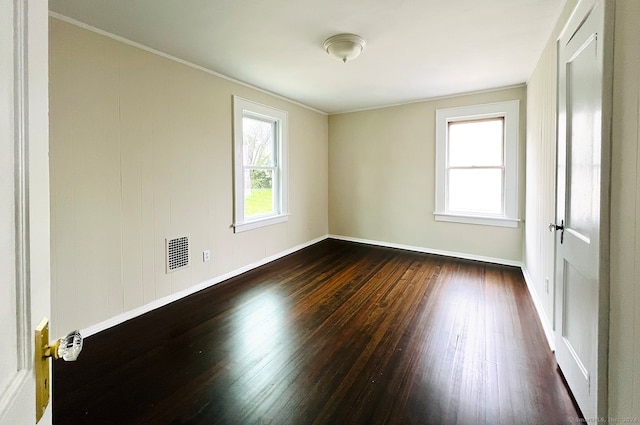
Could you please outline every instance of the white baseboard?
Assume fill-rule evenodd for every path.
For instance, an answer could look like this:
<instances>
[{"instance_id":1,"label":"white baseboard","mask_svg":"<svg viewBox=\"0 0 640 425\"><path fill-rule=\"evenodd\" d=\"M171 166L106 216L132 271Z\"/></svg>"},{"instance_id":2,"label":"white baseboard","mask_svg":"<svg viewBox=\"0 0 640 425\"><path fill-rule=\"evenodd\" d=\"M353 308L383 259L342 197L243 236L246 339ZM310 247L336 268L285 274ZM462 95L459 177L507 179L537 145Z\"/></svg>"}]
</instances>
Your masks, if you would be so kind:
<instances>
[{"instance_id":1,"label":"white baseboard","mask_svg":"<svg viewBox=\"0 0 640 425\"><path fill-rule=\"evenodd\" d=\"M528 289L535 306L537 314L539 318L543 328L548 343L551 351L555 351L555 338L553 329L550 322L546 315L540 299L536 291L530 274L525 266L523 264L522 269L523 275Z\"/></svg>"},{"instance_id":2,"label":"white baseboard","mask_svg":"<svg viewBox=\"0 0 640 425\"><path fill-rule=\"evenodd\" d=\"M288 255L329 238L378 246L402 249L418 252L479 261L517 267L521 268L530 294L541 322L548 342L551 349L555 350L554 334L542 307L541 303L531 283L530 275L522 263L516 261L470 254L438 250L421 247L336 235L325 235L248 265L200 283L186 289L164 297L129 311L120 314L101 322L81 330L83 336L88 337L137 317L224 281Z\"/></svg>"},{"instance_id":3,"label":"white baseboard","mask_svg":"<svg viewBox=\"0 0 640 425\"><path fill-rule=\"evenodd\" d=\"M83 337L88 337L102 331L122 323L190 295L251 270L276 260L324 240L329 236L325 235L263 259L227 273L200 283L183 290L156 300L134 309L125 312L89 327L85 328L80 331Z\"/></svg>"},{"instance_id":4,"label":"white baseboard","mask_svg":"<svg viewBox=\"0 0 640 425\"><path fill-rule=\"evenodd\" d=\"M518 267L522 267L522 263L518 261L504 259L457 252L446 251L422 247L372 240L330 234L328 238L361 243L378 246L402 249L417 252L440 255L449 257L465 259L503 265Z\"/></svg>"}]
</instances>

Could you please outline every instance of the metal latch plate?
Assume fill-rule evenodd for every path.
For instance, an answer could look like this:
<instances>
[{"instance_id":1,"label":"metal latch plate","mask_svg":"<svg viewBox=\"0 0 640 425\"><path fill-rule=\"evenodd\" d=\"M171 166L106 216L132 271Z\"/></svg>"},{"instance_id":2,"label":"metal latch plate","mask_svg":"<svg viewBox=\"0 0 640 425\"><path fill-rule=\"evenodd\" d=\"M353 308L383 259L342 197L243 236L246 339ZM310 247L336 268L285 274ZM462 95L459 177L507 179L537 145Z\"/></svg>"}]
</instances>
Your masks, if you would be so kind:
<instances>
[{"instance_id":1,"label":"metal latch plate","mask_svg":"<svg viewBox=\"0 0 640 425\"><path fill-rule=\"evenodd\" d=\"M43 318L35 330L35 343L34 348L35 354L34 365L36 384L36 424L41 419L48 405L50 396L50 363L46 353L49 348L49 322L47 318Z\"/></svg>"}]
</instances>

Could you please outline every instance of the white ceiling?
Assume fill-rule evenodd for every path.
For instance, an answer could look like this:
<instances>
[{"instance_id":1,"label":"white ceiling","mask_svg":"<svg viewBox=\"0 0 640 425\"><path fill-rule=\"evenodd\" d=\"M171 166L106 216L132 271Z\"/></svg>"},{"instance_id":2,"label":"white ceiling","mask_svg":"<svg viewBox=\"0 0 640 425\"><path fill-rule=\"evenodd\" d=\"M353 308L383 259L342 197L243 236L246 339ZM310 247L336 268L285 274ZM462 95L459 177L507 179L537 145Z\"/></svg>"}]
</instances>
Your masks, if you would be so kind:
<instances>
[{"instance_id":1,"label":"white ceiling","mask_svg":"<svg viewBox=\"0 0 640 425\"><path fill-rule=\"evenodd\" d=\"M191 0L50 0L50 10L65 16L328 113L334 113L403 103L431 98L525 83L530 76L558 17L565 0ZM322 47L325 38L341 32L355 33L367 39L367 46L359 58L345 64L327 55Z\"/></svg>"}]
</instances>

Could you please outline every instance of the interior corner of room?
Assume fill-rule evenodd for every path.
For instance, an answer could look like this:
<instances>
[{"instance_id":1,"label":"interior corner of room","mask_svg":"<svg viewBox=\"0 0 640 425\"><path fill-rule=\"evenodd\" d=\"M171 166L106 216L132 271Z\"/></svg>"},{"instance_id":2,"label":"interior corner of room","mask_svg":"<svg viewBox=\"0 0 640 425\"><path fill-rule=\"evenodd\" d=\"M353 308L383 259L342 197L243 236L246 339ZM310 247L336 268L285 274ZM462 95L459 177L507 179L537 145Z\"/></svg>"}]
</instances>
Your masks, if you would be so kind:
<instances>
[{"instance_id":1,"label":"interior corner of room","mask_svg":"<svg viewBox=\"0 0 640 425\"><path fill-rule=\"evenodd\" d=\"M434 221L434 126L430 119L439 108L513 100L521 101L521 122L525 122L526 85L351 113L325 114L56 18L50 18L51 70L51 150L53 303L70 297L85 300L70 309L54 309L53 333L77 326L91 334L146 310L175 299L328 236L513 265L522 265L524 225L508 228ZM285 110L290 114L289 199L291 213L287 222L245 233L232 232L232 111L229 103L233 96L245 97ZM165 238L190 233L193 262L190 267L170 274L164 273L165 257L161 248ZM525 125L518 130L518 180L520 194L525 193ZM211 261L202 262L201 252L211 251ZM524 216L524 195L517 201Z\"/></svg>"},{"instance_id":2,"label":"interior corner of room","mask_svg":"<svg viewBox=\"0 0 640 425\"><path fill-rule=\"evenodd\" d=\"M594 325L577 351L595 349L596 377L577 366L585 379L585 394L594 409L585 412L618 420L640 418L640 313L640 243L640 78L640 0L564 0L528 80L502 86L369 107L325 110L276 93L87 24L54 11L48 14L49 151L51 335L55 337L78 328L88 339L118 325L328 239L358 243L516 267L520 269L550 349L555 351L567 331L563 316L586 305L595 307L579 315L587 320L595 309ZM602 155L606 175L592 185L604 184L603 200L593 207L604 224L598 228L598 299L582 298L572 304L558 302L569 290L558 283L569 275L577 282L586 282L564 257L557 259L565 238L586 238L567 230L558 215L557 188L565 170L558 167L559 126L565 115L561 96L572 91L559 69L562 54L567 31L579 32L577 17L602 7L603 29L592 38L604 43L601 134L606 138ZM482 216L466 222L437 216L437 110L518 100L519 104L514 183L516 217L510 217L508 225L496 226ZM286 217L270 225L237 231L234 183L238 166L234 161L234 96L286 112L288 121ZM188 266L170 270L167 265L169 239L188 235ZM350 72L368 53L370 42L357 60L335 64ZM595 424L597 415L585 419ZM590 48L590 38L581 47Z\"/></svg>"},{"instance_id":3,"label":"interior corner of room","mask_svg":"<svg viewBox=\"0 0 640 425\"><path fill-rule=\"evenodd\" d=\"M512 265L521 267L550 344L554 346L554 261L553 238L546 226L555 220L557 39L578 2L570 0L565 5L530 78L524 84L391 106L328 114L114 37L51 16L50 22L52 298L54 335L68 328L85 328L90 334L328 237ZM438 109L519 99L520 103L517 161L519 224L512 228L443 222L434 220L435 114ZM637 69L637 61L624 61L623 55L638 43L629 26L635 2L618 0L615 15L616 41L614 108L625 118L613 123L611 236L610 357L621 361L609 365L609 412L622 412L638 404L639 387L628 382L623 371L633 369L627 354L635 351L631 332L639 326L617 326L631 321L633 306L638 303L632 264L625 258L636 258L633 242L636 217L621 213L633 210L638 185L627 186L638 173L632 160L638 154L627 140L634 128L628 119L638 83L627 70ZM232 168L231 97L238 95L287 111L290 115L290 216L287 222L245 233L232 232ZM194 260L190 268L166 275L161 243L168 235L190 233ZM199 255L209 249L212 260L203 263Z\"/></svg>"}]
</instances>

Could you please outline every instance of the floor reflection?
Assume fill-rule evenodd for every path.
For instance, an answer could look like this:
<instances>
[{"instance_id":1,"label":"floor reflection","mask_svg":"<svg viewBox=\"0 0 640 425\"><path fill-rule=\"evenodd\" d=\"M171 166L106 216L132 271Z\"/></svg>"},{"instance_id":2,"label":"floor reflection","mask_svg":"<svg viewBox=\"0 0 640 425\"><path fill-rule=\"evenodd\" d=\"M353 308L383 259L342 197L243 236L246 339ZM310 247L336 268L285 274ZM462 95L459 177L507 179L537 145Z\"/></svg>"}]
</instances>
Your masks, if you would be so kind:
<instances>
[{"instance_id":1,"label":"floor reflection","mask_svg":"<svg viewBox=\"0 0 640 425\"><path fill-rule=\"evenodd\" d=\"M234 313L231 351L234 361L229 372L233 382L232 391L238 407L243 410L261 409L253 413L262 416L267 415L267 411L271 405L268 401L275 386L283 380L282 367L289 363L291 342L290 337L291 332L286 321L287 311L287 305L284 299L276 292L260 292L244 299L238 304L238 310Z\"/></svg>"}]
</instances>

